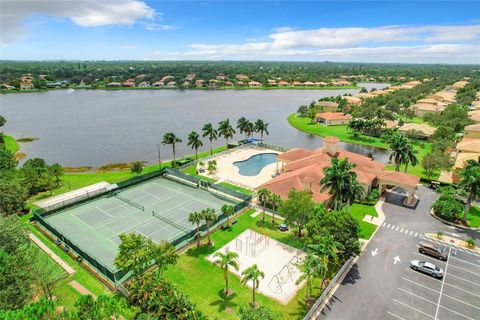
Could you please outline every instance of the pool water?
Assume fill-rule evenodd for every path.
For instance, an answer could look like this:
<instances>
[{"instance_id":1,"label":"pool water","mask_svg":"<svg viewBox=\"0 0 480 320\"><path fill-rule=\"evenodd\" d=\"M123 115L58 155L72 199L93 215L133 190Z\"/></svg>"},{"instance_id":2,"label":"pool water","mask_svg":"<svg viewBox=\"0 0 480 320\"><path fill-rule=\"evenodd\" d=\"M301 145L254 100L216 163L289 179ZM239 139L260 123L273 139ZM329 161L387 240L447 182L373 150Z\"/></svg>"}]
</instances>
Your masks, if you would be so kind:
<instances>
[{"instance_id":1,"label":"pool water","mask_svg":"<svg viewBox=\"0 0 480 320\"><path fill-rule=\"evenodd\" d=\"M276 158L277 154L273 153L262 153L253 156L245 160L241 161L234 162L233 164L239 168L239 174L245 176L254 176L259 174L264 167L268 165L276 162Z\"/></svg>"}]
</instances>

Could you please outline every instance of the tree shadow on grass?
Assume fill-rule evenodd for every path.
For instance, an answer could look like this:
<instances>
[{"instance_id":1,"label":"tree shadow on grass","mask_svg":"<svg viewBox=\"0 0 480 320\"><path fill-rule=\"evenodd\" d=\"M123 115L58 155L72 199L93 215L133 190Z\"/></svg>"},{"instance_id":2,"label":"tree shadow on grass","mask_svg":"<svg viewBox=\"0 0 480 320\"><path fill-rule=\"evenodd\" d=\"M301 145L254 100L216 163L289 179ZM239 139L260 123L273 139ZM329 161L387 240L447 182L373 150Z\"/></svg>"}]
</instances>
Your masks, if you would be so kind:
<instances>
[{"instance_id":1,"label":"tree shadow on grass","mask_svg":"<svg viewBox=\"0 0 480 320\"><path fill-rule=\"evenodd\" d=\"M233 308L231 309L237 308L238 304L232 301L237 297L237 294L234 292L227 296L225 296L223 287L218 293L218 299L210 303L210 306L217 306L218 308L218 312L220 313L228 308Z\"/></svg>"},{"instance_id":2,"label":"tree shadow on grass","mask_svg":"<svg viewBox=\"0 0 480 320\"><path fill-rule=\"evenodd\" d=\"M255 224L256 227L259 232L262 233L262 230L268 230L273 236L277 240L288 245L299 249L303 249L303 244L301 240L296 236L296 231L292 230L285 232L281 232L277 229L279 224L277 221L274 228L271 223L271 218L269 221L267 218L264 224L262 220L257 220Z\"/></svg>"},{"instance_id":3,"label":"tree shadow on grass","mask_svg":"<svg viewBox=\"0 0 480 320\"><path fill-rule=\"evenodd\" d=\"M215 247L216 246L208 246L205 244L203 244L199 247L193 247L187 250L186 254L191 257L195 257L206 256L211 254L217 250Z\"/></svg>"}]
</instances>

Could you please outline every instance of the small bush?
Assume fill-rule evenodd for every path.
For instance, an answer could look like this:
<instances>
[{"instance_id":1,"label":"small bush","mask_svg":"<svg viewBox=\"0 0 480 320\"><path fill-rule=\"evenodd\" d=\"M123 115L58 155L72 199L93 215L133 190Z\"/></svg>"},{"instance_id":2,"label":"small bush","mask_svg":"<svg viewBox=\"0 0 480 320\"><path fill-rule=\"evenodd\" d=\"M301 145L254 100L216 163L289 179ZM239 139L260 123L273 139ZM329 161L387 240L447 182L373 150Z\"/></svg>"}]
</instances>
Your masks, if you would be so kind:
<instances>
[{"instance_id":1,"label":"small bush","mask_svg":"<svg viewBox=\"0 0 480 320\"><path fill-rule=\"evenodd\" d=\"M473 248L475 247L476 243L475 239L470 237L471 238L466 239L465 241L468 247Z\"/></svg>"},{"instance_id":2,"label":"small bush","mask_svg":"<svg viewBox=\"0 0 480 320\"><path fill-rule=\"evenodd\" d=\"M380 196L378 189L372 189L370 193L367 197L367 199L366 199L368 203L375 204L378 200Z\"/></svg>"}]
</instances>

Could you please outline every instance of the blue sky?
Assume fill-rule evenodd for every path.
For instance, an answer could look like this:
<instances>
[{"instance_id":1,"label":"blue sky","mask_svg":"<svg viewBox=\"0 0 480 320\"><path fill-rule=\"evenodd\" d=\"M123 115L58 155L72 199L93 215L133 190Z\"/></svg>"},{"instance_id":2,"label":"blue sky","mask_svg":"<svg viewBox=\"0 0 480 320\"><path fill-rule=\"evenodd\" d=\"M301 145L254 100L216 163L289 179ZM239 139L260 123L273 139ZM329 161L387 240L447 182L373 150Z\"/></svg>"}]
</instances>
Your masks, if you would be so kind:
<instances>
[{"instance_id":1,"label":"blue sky","mask_svg":"<svg viewBox=\"0 0 480 320\"><path fill-rule=\"evenodd\" d=\"M1 44L0 59L36 60L51 59L95 59L116 60L120 59L159 60L217 60L221 59L244 60L285 60L428 63L480 63L480 1L422 1L418 2L396 1L334 1L143 1L139 0L91 1L60 0L54 1L1 0L0 5L0 36Z\"/></svg>"}]
</instances>

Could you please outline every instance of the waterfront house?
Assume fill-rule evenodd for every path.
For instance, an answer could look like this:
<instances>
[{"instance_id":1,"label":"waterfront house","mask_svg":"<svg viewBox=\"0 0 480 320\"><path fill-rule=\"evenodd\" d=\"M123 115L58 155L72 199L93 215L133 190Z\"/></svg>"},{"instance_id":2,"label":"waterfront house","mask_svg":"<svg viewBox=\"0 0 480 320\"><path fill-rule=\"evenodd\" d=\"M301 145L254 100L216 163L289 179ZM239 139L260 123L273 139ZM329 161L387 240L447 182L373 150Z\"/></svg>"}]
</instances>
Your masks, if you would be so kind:
<instances>
[{"instance_id":1,"label":"waterfront house","mask_svg":"<svg viewBox=\"0 0 480 320\"><path fill-rule=\"evenodd\" d=\"M341 98L345 99L348 105L360 105L362 103L362 99L358 98L360 97L348 96L344 96Z\"/></svg>"},{"instance_id":2,"label":"waterfront house","mask_svg":"<svg viewBox=\"0 0 480 320\"><path fill-rule=\"evenodd\" d=\"M471 124L473 125L469 125L464 128L465 133L464 136L465 138L480 139L480 124Z\"/></svg>"},{"instance_id":3,"label":"waterfront house","mask_svg":"<svg viewBox=\"0 0 480 320\"><path fill-rule=\"evenodd\" d=\"M135 84L134 79L128 79L123 83L123 87L135 87Z\"/></svg>"},{"instance_id":4,"label":"waterfront house","mask_svg":"<svg viewBox=\"0 0 480 320\"><path fill-rule=\"evenodd\" d=\"M163 87L164 85L164 81L160 81L162 80L158 81L157 81L152 84L153 87Z\"/></svg>"},{"instance_id":5,"label":"waterfront house","mask_svg":"<svg viewBox=\"0 0 480 320\"><path fill-rule=\"evenodd\" d=\"M184 81L182 85L184 88L188 88L190 86L190 82L188 81Z\"/></svg>"},{"instance_id":6,"label":"waterfront house","mask_svg":"<svg viewBox=\"0 0 480 320\"><path fill-rule=\"evenodd\" d=\"M268 85L271 86L276 86L277 84L276 80L270 79L268 79L267 82Z\"/></svg>"},{"instance_id":7,"label":"waterfront house","mask_svg":"<svg viewBox=\"0 0 480 320\"><path fill-rule=\"evenodd\" d=\"M476 123L480 123L480 110L476 110L468 112L469 118L475 122Z\"/></svg>"},{"instance_id":8,"label":"waterfront house","mask_svg":"<svg viewBox=\"0 0 480 320\"><path fill-rule=\"evenodd\" d=\"M119 82L111 82L107 84L107 87L121 87L121 83Z\"/></svg>"},{"instance_id":9,"label":"waterfront house","mask_svg":"<svg viewBox=\"0 0 480 320\"><path fill-rule=\"evenodd\" d=\"M227 80L224 84L229 87L234 86L234 83L231 81Z\"/></svg>"},{"instance_id":10,"label":"waterfront house","mask_svg":"<svg viewBox=\"0 0 480 320\"><path fill-rule=\"evenodd\" d=\"M169 88L175 88L177 87L177 83L175 81L171 81L167 83L166 87Z\"/></svg>"},{"instance_id":11,"label":"waterfront house","mask_svg":"<svg viewBox=\"0 0 480 320\"><path fill-rule=\"evenodd\" d=\"M304 84L304 86L311 87L315 86L316 84L315 83L310 81L306 81Z\"/></svg>"},{"instance_id":12,"label":"waterfront house","mask_svg":"<svg viewBox=\"0 0 480 320\"><path fill-rule=\"evenodd\" d=\"M289 86L290 84L290 83L284 80L282 80L278 82L278 85L282 87Z\"/></svg>"},{"instance_id":13,"label":"waterfront house","mask_svg":"<svg viewBox=\"0 0 480 320\"><path fill-rule=\"evenodd\" d=\"M148 81L143 81L139 83L138 86L139 87L143 88L150 87L150 82Z\"/></svg>"},{"instance_id":14,"label":"waterfront house","mask_svg":"<svg viewBox=\"0 0 480 320\"><path fill-rule=\"evenodd\" d=\"M320 124L328 126L333 125L339 125L348 124L348 123L352 118L353 117L349 114L345 114L341 112L324 112L320 113L316 113L316 121Z\"/></svg>"},{"instance_id":15,"label":"waterfront house","mask_svg":"<svg viewBox=\"0 0 480 320\"><path fill-rule=\"evenodd\" d=\"M403 134L407 134L409 135L413 133L419 137L417 138L429 139L433 134L436 130L437 129L427 124L405 123L404 125L399 128L399 132Z\"/></svg>"},{"instance_id":16,"label":"waterfront house","mask_svg":"<svg viewBox=\"0 0 480 320\"><path fill-rule=\"evenodd\" d=\"M201 79L199 79L195 81L195 87L203 87L205 81Z\"/></svg>"},{"instance_id":17,"label":"waterfront house","mask_svg":"<svg viewBox=\"0 0 480 320\"><path fill-rule=\"evenodd\" d=\"M194 73L190 73L192 74L187 74L186 78L185 76L185 81L192 81L196 76L196 74Z\"/></svg>"},{"instance_id":18,"label":"waterfront house","mask_svg":"<svg viewBox=\"0 0 480 320\"><path fill-rule=\"evenodd\" d=\"M227 77L223 74L220 74L216 76L216 80L224 81L226 78Z\"/></svg>"},{"instance_id":19,"label":"waterfront house","mask_svg":"<svg viewBox=\"0 0 480 320\"><path fill-rule=\"evenodd\" d=\"M329 84L327 82L319 81L320 82L315 82L316 86L326 86Z\"/></svg>"},{"instance_id":20,"label":"waterfront house","mask_svg":"<svg viewBox=\"0 0 480 320\"><path fill-rule=\"evenodd\" d=\"M292 81L292 86L303 86L303 83L298 81L294 81L293 83Z\"/></svg>"},{"instance_id":21,"label":"waterfront house","mask_svg":"<svg viewBox=\"0 0 480 320\"><path fill-rule=\"evenodd\" d=\"M336 112L338 108L339 104L335 102L329 101L319 101L315 103L315 107L317 107L320 111L325 112Z\"/></svg>"},{"instance_id":22,"label":"waterfront house","mask_svg":"<svg viewBox=\"0 0 480 320\"><path fill-rule=\"evenodd\" d=\"M407 191L409 204L413 201L415 192L420 178L409 174L393 171L388 171L384 169L385 165L368 157L351 152L343 150L339 147L339 139L335 137L326 137L322 148L313 150L298 148L292 149L277 156L277 169L280 174L271 180L258 187L257 190L265 188L271 192L278 195L284 200L288 198L288 194L292 189L298 191L305 191L311 194L313 199L317 203L328 203L330 196L327 190L321 191L322 187L320 183L324 176L324 169L331 166L331 158L346 159L357 166L351 170L356 173L359 184L364 188L367 195L373 187L377 187L382 191L389 185L403 188Z\"/></svg>"},{"instance_id":23,"label":"waterfront house","mask_svg":"<svg viewBox=\"0 0 480 320\"><path fill-rule=\"evenodd\" d=\"M174 76L170 75L166 75L168 76L164 76L161 80L162 81L165 83L169 83L168 82L167 80L171 80L174 79Z\"/></svg>"},{"instance_id":24,"label":"waterfront house","mask_svg":"<svg viewBox=\"0 0 480 320\"><path fill-rule=\"evenodd\" d=\"M261 83L260 83L256 81L250 81L248 84L249 87L260 87L262 86Z\"/></svg>"},{"instance_id":25,"label":"waterfront house","mask_svg":"<svg viewBox=\"0 0 480 320\"><path fill-rule=\"evenodd\" d=\"M248 76L247 76L243 74L238 74L234 77L236 77L236 79L240 81L244 81L248 79Z\"/></svg>"},{"instance_id":26,"label":"waterfront house","mask_svg":"<svg viewBox=\"0 0 480 320\"><path fill-rule=\"evenodd\" d=\"M331 83L335 86L348 86L352 85L352 83L346 80L342 79L339 80L335 81L334 81Z\"/></svg>"}]
</instances>

